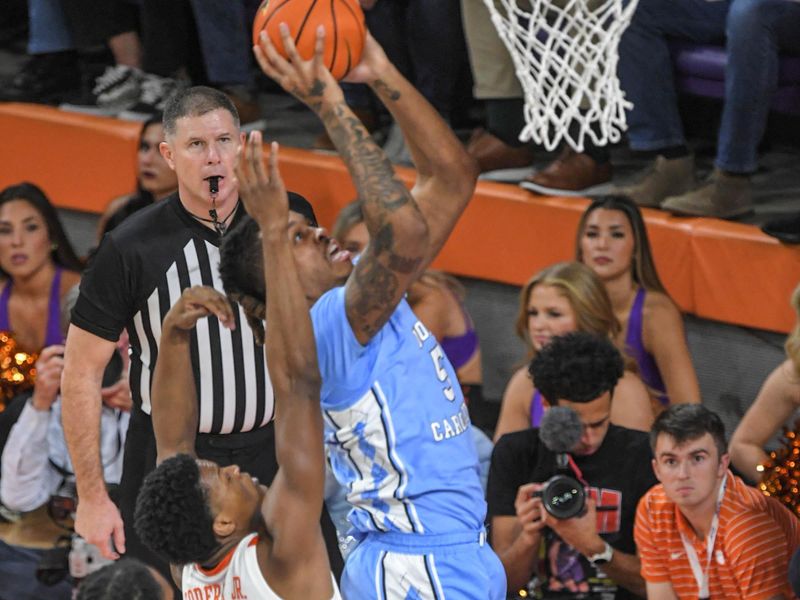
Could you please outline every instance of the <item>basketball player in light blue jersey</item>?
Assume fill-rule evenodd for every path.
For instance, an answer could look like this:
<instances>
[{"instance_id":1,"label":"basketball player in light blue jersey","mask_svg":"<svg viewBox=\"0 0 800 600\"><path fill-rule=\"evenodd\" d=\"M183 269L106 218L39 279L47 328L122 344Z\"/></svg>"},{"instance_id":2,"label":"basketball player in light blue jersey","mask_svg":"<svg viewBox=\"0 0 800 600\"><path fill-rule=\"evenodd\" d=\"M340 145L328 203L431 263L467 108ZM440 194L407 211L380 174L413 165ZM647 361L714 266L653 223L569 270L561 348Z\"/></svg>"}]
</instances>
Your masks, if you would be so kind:
<instances>
[{"instance_id":1,"label":"basketball player in light blue jersey","mask_svg":"<svg viewBox=\"0 0 800 600\"><path fill-rule=\"evenodd\" d=\"M348 80L369 84L401 126L419 175L411 193L396 176L390 163L345 103L340 87L321 62L324 32L318 32L316 56L306 62L296 52L286 26L282 36L289 59L282 59L264 37L255 53L262 70L318 114L350 172L364 206L365 221L372 240L354 267L347 252L301 214L291 212L287 228L304 291L309 301L319 357L326 441L335 473L353 507L349 518L361 543L348 558L341 585L344 598L447 598L491 600L505 598L505 574L497 557L487 544L483 526L486 509L468 414L456 375L438 343L412 312L404 297L407 289L436 256L472 195L477 169L444 121L388 60L379 45L368 35L362 61L351 71ZM262 259L257 225L252 220L226 235L219 268L227 292L241 301L253 326L264 317Z\"/></svg>"}]
</instances>

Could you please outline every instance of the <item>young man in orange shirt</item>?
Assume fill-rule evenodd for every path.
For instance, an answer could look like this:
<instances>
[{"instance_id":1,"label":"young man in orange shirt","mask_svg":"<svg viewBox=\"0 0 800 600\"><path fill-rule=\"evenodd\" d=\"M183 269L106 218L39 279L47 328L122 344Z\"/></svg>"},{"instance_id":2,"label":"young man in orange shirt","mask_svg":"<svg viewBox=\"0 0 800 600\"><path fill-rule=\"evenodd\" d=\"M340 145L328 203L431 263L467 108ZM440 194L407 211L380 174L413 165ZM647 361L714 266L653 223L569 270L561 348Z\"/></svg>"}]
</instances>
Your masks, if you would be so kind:
<instances>
[{"instance_id":1,"label":"young man in orange shirt","mask_svg":"<svg viewBox=\"0 0 800 600\"><path fill-rule=\"evenodd\" d=\"M701 405L680 404L671 407L657 418L651 430L651 444L654 454L653 467L660 484L652 488L639 503L634 531L649 600L665 600L691 598L738 599L743 598L778 599L794 597L788 581L788 564L793 552L800 544L800 530L797 519L775 499L763 495L730 472L724 427L718 416Z\"/></svg>"}]
</instances>

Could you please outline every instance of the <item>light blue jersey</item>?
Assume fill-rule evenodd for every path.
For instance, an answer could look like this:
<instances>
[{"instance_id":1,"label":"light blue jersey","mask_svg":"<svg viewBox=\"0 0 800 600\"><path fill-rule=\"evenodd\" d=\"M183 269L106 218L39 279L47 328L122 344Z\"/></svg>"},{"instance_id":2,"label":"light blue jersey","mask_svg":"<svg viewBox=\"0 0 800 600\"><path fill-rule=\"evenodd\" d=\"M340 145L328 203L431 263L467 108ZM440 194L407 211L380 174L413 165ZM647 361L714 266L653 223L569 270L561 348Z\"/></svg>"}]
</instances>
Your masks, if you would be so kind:
<instances>
[{"instance_id":1,"label":"light blue jersey","mask_svg":"<svg viewBox=\"0 0 800 600\"><path fill-rule=\"evenodd\" d=\"M391 532L436 535L480 531L484 522L486 506L479 476L479 463L467 410L454 370L434 337L416 317L406 301L402 301L383 328L364 347L356 339L346 316L344 287L338 287L324 294L311 310L322 379L322 405L325 422L325 434L334 474L347 491L347 501L355 507L348 518L357 532Z\"/></svg>"}]
</instances>

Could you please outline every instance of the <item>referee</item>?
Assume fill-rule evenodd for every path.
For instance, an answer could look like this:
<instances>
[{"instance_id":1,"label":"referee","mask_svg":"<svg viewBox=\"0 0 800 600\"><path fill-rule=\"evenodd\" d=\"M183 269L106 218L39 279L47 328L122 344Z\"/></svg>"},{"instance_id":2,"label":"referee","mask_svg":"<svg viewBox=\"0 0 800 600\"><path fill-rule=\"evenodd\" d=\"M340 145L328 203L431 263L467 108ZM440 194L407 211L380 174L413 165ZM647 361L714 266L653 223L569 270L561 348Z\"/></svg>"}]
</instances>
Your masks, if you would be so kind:
<instances>
[{"instance_id":1,"label":"referee","mask_svg":"<svg viewBox=\"0 0 800 600\"><path fill-rule=\"evenodd\" d=\"M150 413L151 381L158 355L162 319L187 287L205 285L224 291L218 275L219 245L223 235L246 215L239 202L234 172L238 149L243 140L235 107L223 93L207 87L190 87L169 100L164 112L165 139L159 150L178 177L178 193L135 214L106 236L82 280L67 339L62 385L64 431L77 478L78 504L75 526L78 533L110 559L124 552L153 564L153 555L137 540L133 528L133 514L138 491L146 474L155 467L156 451ZM273 395L263 352L239 307L232 332L212 317L200 322L191 338L191 359L199 405L199 429L196 445L197 455L224 465L236 464L264 482L271 482L277 469L274 446ZM118 509L109 497L103 480L99 449L102 374L123 328L129 332L131 349L130 386L134 404L127 437ZM342 565L333 527L325 512L322 522L333 570L338 579ZM314 220L310 205L292 207Z\"/></svg>"}]
</instances>

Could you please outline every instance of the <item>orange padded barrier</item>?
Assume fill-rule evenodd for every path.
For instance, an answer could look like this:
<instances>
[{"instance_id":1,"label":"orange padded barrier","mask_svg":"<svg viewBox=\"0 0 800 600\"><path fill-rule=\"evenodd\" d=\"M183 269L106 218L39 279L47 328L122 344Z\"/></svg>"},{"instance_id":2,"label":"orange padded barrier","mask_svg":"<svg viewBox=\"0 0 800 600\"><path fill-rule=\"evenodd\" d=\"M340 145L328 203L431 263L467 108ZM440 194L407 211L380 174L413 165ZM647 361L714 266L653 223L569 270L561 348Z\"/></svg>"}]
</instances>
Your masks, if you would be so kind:
<instances>
[{"instance_id":1,"label":"orange padded barrier","mask_svg":"<svg viewBox=\"0 0 800 600\"><path fill-rule=\"evenodd\" d=\"M800 246L785 246L751 226L711 219L680 219L652 209L644 212L659 272L668 290L683 310L708 319L787 333L795 321L788 303L789 295L800 278ZM110 199L133 189L135 148L139 124L68 113L45 107L16 104L0 105L0 126L5 142L0 148L3 168L0 172L0 187L25 179L39 183L58 206L100 213ZM434 266L459 275L518 285L546 265L574 256L574 238L577 222L587 203L585 199L538 197L512 185L479 182L473 199ZM290 148L281 149L281 169L287 186L311 198L321 223L331 225L340 209L356 196L354 187L339 157ZM398 168L399 176L409 185L413 184L414 171Z\"/></svg>"},{"instance_id":2,"label":"orange padded barrier","mask_svg":"<svg viewBox=\"0 0 800 600\"><path fill-rule=\"evenodd\" d=\"M30 181L40 186L56 205L64 208L101 213L110 200L135 190L135 155L141 124L61 111L48 107L36 105L7 103L0 105L0 131L2 135L0 182L2 187L22 181Z\"/></svg>"}]
</instances>

